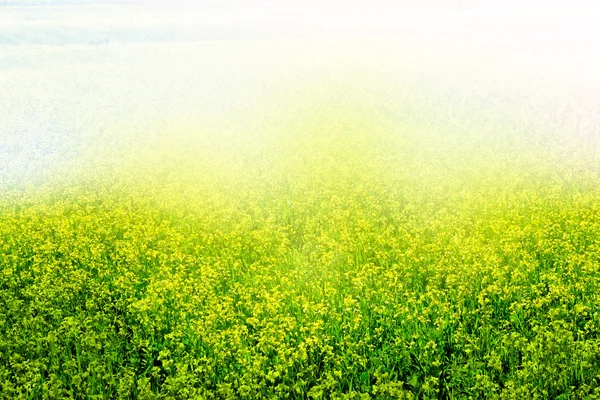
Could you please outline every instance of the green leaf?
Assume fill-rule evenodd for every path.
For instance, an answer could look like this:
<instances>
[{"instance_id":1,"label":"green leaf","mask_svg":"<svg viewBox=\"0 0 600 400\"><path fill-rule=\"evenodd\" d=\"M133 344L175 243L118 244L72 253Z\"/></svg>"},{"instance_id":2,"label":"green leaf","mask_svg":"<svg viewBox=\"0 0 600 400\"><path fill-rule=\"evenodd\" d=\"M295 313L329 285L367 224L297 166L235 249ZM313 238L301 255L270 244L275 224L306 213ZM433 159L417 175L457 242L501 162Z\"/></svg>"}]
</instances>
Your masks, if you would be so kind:
<instances>
[{"instance_id":1,"label":"green leaf","mask_svg":"<svg viewBox=\"0 0 600 400\"><path fill-rule=\"evenodd\" d=\"M363 372L360 376L360 382L365 383L369 382L369 379L370 377L368 372Z\"/></svg>"}]
</instances>

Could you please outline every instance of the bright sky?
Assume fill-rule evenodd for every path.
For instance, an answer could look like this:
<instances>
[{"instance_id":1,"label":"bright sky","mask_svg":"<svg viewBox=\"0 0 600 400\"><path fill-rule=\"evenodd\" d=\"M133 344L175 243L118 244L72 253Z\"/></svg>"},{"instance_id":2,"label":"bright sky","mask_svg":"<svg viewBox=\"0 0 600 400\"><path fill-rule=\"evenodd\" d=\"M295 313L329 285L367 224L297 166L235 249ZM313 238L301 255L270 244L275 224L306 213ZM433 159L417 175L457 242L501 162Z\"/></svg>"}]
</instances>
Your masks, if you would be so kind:
<instances>
[{"instance_id":1,"label":"bright sky","mask_svg":"<svg viewBox=\"0 0 600 400\"><path fill-rule=\"evenodd\" d=\"M581 93L600 99L600 54L600 5L582 0L412 0L387 1L383 0L164 0L120 1L0 0L0 180L5 165L19 170L34 157L41 160L54 150L57 160L65 149L66 137L92 136L122 121L133 124L151 118L171 119L176 113L196 116L219 112L236 114L249 104L319 75L365 88L372 79L391 93L390 108L395 95L412 90L424 92L438 86L451 98L480 105L485 92L505 94L504 107L514 107L512 87L521 87L521 94L543 97L555 92L555 103L583 102ZM52 147L43 145L40 137L51 138ZM570 108L585 113L580 105ZM45 6L24 6L36 3Z\"/></svg>"}]
</instances>

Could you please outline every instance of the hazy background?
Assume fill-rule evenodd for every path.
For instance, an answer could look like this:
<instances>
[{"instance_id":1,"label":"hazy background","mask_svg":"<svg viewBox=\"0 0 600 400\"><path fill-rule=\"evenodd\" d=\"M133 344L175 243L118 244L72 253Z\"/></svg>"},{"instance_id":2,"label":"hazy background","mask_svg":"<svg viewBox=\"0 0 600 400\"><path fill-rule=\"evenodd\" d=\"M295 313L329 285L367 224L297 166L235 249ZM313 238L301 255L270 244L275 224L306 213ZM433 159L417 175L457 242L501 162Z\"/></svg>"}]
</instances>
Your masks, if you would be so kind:
<instances>
[{"instance_id":1,"label":"hazy background","mask_svg":"<svg viewBox=\"0 0 600 400\"><path fill-rule=\"evenodd\" d=\"M128 2L106 1L30 1L0 0L0 178L5 184L65 170L76 160L102 164L106 154L117 155L132 142L177 141L176 129L188 129L206 137L203 146L230 146L234 149L259 144L286 128L285 121L301 121L304 115L339 110L340 119L351 109L362 108L364 118L431 131L432 142L449 132L465 132L465 139L477 134L502 140L529 136L544 146L573 147L573 151L597 149L600 127L600 45L599 10L592 3L559 1L514 1L436 0L407 2L365 1L226 1Z\"/></svg>"}]
</instances>

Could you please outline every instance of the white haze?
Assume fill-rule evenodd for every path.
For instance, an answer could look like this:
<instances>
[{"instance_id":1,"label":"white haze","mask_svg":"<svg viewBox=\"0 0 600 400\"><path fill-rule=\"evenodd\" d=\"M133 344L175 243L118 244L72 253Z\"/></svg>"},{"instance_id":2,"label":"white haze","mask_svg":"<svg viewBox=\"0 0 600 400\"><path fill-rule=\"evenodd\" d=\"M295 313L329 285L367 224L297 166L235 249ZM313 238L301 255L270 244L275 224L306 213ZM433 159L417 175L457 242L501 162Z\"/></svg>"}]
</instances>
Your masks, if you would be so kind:
<instances>
[{"instance_id":1,"label":"white haze","mask_svg":"<svg viewBox=\"0 0 600 400\"><path fill-rule=\"evenodd\" d=\"M500 2L467 0L410 2L358 1L203 1L85 2L10 0L0 4L0 178L4 182L40 175L90 152L103 141L117 148L121 135L149 132L184 122L207 130L255 133L266 128L267 113L292 113L283 107L295 97L315 98L315 109L334 95L326 91L343 92L349 102L374 104L382 118L456 128L492 130L499 126L526 134L534 129L548 131L547 141L560 140L586 147L597 147L600 127L600 29L597 23L600 12L591 2Z\"/></svg>"}]
</instances>

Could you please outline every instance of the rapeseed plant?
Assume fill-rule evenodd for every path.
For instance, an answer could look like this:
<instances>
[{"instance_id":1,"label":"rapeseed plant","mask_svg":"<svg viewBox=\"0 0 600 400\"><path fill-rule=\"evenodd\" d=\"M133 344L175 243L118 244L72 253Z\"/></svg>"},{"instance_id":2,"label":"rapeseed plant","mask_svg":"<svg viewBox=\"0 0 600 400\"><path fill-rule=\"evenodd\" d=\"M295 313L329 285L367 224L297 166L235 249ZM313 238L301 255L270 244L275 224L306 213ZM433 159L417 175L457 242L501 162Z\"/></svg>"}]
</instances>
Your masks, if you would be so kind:
<instances>
[{"instance_id":1,"label":"rapeseed plant","mask_svg":"<svg viewBox=\"0 0 600 400\"><path fill-rule=\"evenodd\" d=\"M117 168L98 171L82 168L80 172L33 188L4 190L0 197L0 393L7 398L195 398L216 399L299 398L365 399L370 398L596 398L600 396L600 274L600 183L592 165L557 160L539 148L498 149L498 155L480 154L482 147L440 149L454 142L449 138L420 152L407 133L397 144L390 132L347 131L347 125L326 124L328 131L273 139L272 147L233 155L216 151L200 161L189 148L159 157L132 157Z\"/></svg>"}]
</instances>

